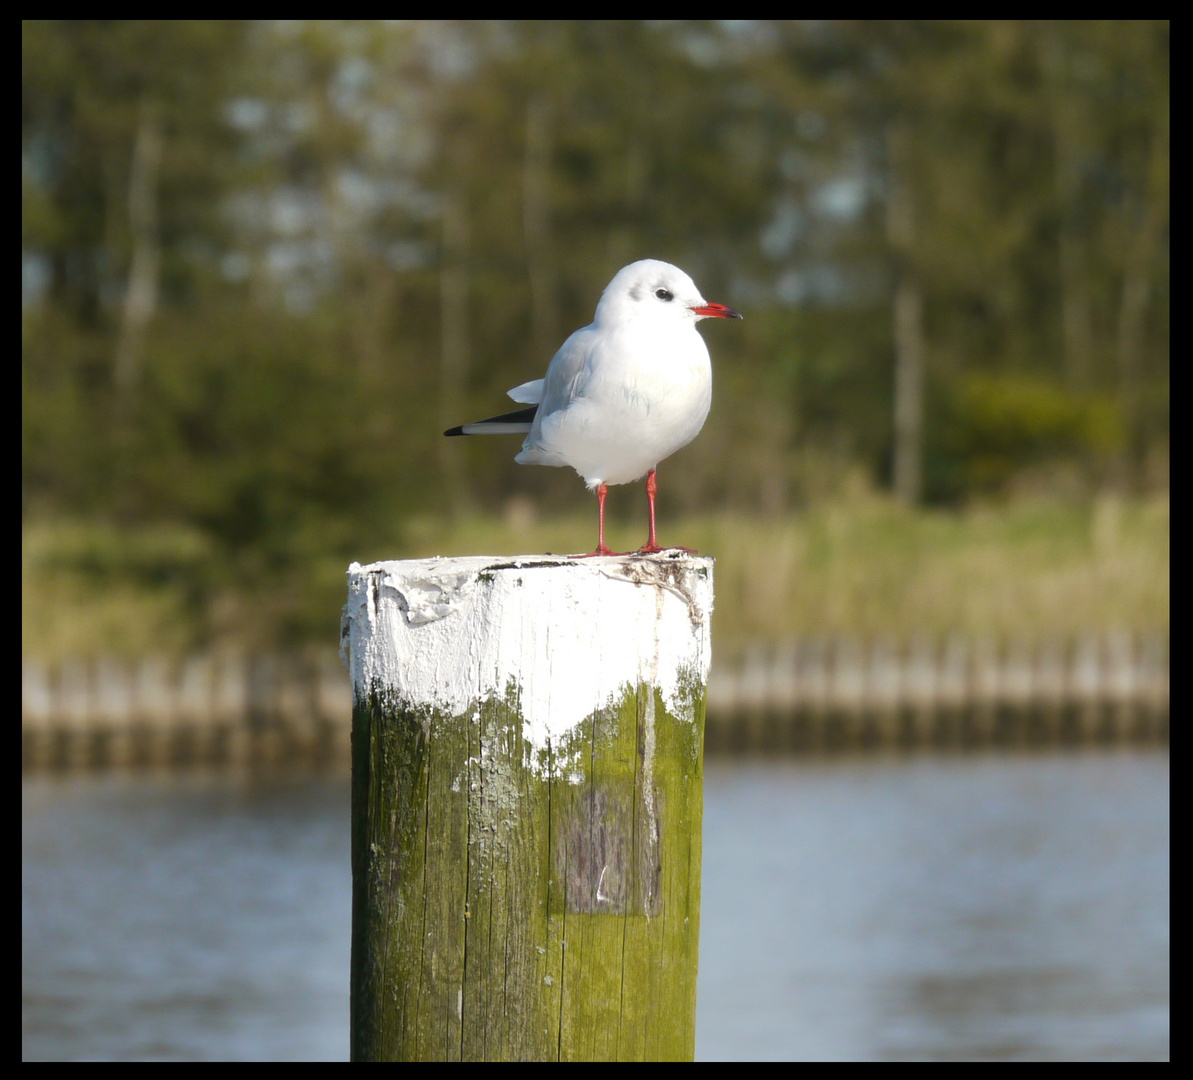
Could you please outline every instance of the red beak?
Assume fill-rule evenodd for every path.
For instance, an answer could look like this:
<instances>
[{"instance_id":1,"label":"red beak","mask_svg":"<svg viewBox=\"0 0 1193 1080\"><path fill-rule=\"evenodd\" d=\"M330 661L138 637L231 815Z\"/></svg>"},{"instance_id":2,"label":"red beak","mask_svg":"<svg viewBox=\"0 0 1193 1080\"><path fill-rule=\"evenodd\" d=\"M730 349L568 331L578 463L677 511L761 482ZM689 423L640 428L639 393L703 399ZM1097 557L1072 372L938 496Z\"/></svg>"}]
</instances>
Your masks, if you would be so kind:
<instances>
[{"instance_id":1,"label":"red beak","mask_svg":"<svg viewBox=\"0 0 1193 1080\"><path fill-rule=\"evenodd\" d=\"M740 319L743 317L737 311L725 305L714 303L710 303L703 306L690 308L697 315L703 317L710 317L732 319Z\"/></svg>"}]
</instances>

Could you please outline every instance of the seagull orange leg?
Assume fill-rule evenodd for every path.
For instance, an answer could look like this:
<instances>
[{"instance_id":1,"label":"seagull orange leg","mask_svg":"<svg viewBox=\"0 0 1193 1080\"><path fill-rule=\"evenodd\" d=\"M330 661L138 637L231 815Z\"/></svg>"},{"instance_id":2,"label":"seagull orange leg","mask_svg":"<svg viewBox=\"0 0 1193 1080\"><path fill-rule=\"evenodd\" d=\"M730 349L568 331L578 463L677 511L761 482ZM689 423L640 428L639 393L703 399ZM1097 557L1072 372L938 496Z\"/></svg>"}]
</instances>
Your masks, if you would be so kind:
<instances>
[{"instance_id":1,"label":"seagull orange leg","mask_svg":"<svg viewBox=\"0 0 1193 1080\"><path fill-rule=\"evenodd\" d=\"M649 503L649 537L647 543L639 549L638 554L650 554L657 553L663 550L681 550L693 554L697 553L695 549L683 547L662 548L658 545L656 537L655 500L657 489L656 470L652 469L648 472L646 486Z\"/></svg>"},{"instance_id":2,"label":"seagull orange leg","mask_svg":"<svg viewBox=\"0 0 1193 1080\"><path fill-rule=\"evenodd\" d=\"M646 487L649 503L649 537L647 543L638 550L640 554L658 553L661 549L656 540L655 497L657 492L656 469L651 469L647 476Z\"/></svg>"},{"instance_id":3,"label":"seagull orange leg","mask_svg":"<svg viewBox=\"0 0 1193 1080\"><path fill-rule=\"evenodd\" d=\"M604 534L605 501L607 494L607 485L602 482L597 489L599 522L598 543L597 548L591 553L577 557L584 558L598 556L606 556L622 554L613 551L605 545Z\"/></svg>"}]
</instances>

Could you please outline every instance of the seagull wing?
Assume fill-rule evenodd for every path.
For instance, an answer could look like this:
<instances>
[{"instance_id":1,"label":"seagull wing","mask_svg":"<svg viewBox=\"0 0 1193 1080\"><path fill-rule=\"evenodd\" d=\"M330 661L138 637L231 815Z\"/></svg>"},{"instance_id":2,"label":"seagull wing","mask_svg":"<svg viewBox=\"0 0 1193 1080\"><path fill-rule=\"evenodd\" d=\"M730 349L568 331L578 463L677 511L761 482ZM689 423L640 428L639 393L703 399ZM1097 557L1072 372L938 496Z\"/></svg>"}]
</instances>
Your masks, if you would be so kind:
<instances>
[{"instance_id":1,"label":"seagull wing","mask_svg":"<svg viewBox=\"0 0 1193 1080\"><path fill-rule=\"evenodd\" d=\"M531 407L482 420L462 425L446 430L443 435L450 437L457 436L493 434L518 434L530 432L537 407Z\"/></svg>"},{"instance_id":2,"label":"seagull wing","mask_svg":"<svg viewBox=\"0 0 1193 1080\"><path fill-rule=\"evenodd\" d=\"M543 382L541 401L529 434L515 460L522 464L565 465L570 463L557 443L556 433L563 424L576 421L586 405L585 391L599 361L602 348L602 339L591 325L572 334L553 357Z\"/></svg>"},{"instance_id":3,"label":"seagull wing","mask_svg":"<svg viewBox=\"0 0 1193 1080\"><path fill-rule=\"evenodd\" d=\"M592 335L584 336L590 327L575 333L563 344L552 360L545 378L524 383L508 392L510 398L531 407L455 427L444 432L448 436L529 433L531 442L535 439L535 418L546 410L553 411L564 409L577 397L590 368L589 361L595 339Z\"/></svg>"},{"instance_id":4,"label":"seagull wing","mask_svg":"<svg viewBox=\"0 0 1193 1080\"><path fill-rule=\"evenodd\" d=\"M540 401L540 414L544 417L568 408L578 399L584 396L585 387L592 373L600 341L591 325L575 332L567 339L554 356L542 381L542 391Z\"/></svg>"}]
</instances>

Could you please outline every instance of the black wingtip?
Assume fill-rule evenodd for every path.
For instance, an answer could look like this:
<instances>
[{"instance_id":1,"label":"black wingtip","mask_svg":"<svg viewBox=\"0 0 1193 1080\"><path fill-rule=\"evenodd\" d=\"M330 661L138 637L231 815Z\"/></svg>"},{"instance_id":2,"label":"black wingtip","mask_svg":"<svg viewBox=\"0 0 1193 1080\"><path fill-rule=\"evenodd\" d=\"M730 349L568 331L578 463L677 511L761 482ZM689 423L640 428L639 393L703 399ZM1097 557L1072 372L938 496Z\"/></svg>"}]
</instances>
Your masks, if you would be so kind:
<instances>
[{"instance_id":1,"label":"black wingtip","mask_svg":"<svg viewBox=\"0 0 1193 1080\"><path fill-rule=\"evenodd\" d=\"M448 437L459 436L463 436L465 433L462 426L458 426L444 431L443 434Z\"/></svg>"}]
</instances>

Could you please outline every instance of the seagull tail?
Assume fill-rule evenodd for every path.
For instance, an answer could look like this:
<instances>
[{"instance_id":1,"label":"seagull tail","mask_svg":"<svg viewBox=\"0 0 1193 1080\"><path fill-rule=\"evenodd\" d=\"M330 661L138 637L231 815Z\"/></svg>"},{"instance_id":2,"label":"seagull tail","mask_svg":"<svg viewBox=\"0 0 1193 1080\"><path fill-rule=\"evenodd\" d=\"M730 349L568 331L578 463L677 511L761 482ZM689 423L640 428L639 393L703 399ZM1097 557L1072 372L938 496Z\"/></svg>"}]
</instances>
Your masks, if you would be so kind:
<instances>
[{"instance_id":1,"label":"seagull tail","mask_svg":"<svg viewBox=\"0 0 1193 1080\"><path fill-rule=\"evenodd\" d=\"M510 390L507 395L514 401L525 404L540 404L542 397L545 379L539 379L524 383Z\"/></svg>"},{"instance_id":2,"label":"seagull tail","mask_svg":"<svg viewBox=\"0 0 1193 1080\"><path fill-rule=\"evenodd\" d=\"M445 430L444 435L450 437L455 436L501 434L524 434L530 431L538 406L536 405L523 409Z\"/></svg>"}]
</instances>

